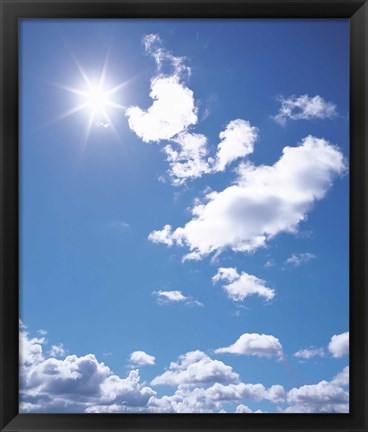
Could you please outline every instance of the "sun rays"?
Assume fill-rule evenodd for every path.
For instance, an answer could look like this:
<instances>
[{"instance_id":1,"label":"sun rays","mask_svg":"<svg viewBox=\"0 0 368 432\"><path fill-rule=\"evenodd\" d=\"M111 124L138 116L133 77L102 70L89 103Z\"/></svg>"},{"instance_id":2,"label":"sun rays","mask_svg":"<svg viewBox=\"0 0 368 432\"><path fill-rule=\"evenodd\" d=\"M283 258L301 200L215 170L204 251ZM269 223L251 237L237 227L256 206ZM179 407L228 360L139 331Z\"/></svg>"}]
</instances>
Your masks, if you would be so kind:
<instances>
[{"instance_id":1,"label":"sun rays","mask_svg":"<svg viewBox=\"0 0 368 432\"><path fill-rule=\"evenodd\" d=\"M119 140L118 134L112 120L111 115L112 110L119 110L124 113L126 107L117 100L120 92L133 80L131 79L114 86L109 86L106 78L107 74L108 59L108 55L106 56L101 73L97 79L93 79L85 70L77 59L71 55L78 70L82 83L80 87L76 88L65 85L56 84L56 86L76 96L76 104L68 110L53 120L52 122L59 121L83 111L87 112L87 122L83 142L83 147L85 146L91 133L93 126L99 127L102 126L106 129L110 129Z\"/></svg>"}]
</instances>

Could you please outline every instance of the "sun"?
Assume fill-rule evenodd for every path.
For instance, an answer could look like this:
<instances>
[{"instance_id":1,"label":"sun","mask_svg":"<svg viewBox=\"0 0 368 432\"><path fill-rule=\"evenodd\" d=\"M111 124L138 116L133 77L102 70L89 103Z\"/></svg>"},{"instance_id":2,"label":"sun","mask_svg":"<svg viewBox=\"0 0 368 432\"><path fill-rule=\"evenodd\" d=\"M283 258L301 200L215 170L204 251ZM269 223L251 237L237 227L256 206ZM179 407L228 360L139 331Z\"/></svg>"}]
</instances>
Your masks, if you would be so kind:
<instances>
[{"instance_id":1,"label":"sun","mask_svg":"<svg viewBox=\"0 0 368 432\"><path fill-rule=\"evenodd\" d=\"M108 107L110 102L106 91L104 88L100 88L100 86L93 86L90 90L86 95L87 103L90 109L93 113L103 113L106 108Z\"/></svg>"},{"instance_id":2,"label":"sun","mask_svg":"<svg viewBox=\"0 0 368 432\"><path fill-rule=\"evenodd\" d=\"M84 143L86 143L93 127L103 126L112 130L115 134L117 138L119 138L110 115L112 109L125 111L126 107L115 100L121 90L131 81L131 79L114 86L108 86L106 78L107 70L108 56L106 56L102 71L97 80L93 81L74 56L72 57L77 67L81 78L81 87L75 88L63 85L56 85L59 87L78 96L76 105L53 121L60 120L82 111L88 112Z\"/></svg>"}]
</instances>

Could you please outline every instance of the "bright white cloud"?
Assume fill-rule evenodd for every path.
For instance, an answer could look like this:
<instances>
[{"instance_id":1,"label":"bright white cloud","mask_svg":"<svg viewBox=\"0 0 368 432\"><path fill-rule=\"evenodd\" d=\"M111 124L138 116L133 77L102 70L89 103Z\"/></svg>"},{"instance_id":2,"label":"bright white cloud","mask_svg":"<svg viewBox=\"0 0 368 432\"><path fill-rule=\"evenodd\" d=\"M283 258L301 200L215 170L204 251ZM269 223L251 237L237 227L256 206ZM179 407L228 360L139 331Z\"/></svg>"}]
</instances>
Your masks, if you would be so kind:
<instances>
[{"instance_id":1,"label":"bright white cloud","mask_svg":"<svg viewBox=\"0 0 368 432\"><path fill-rule=\"evenodd\" d=\"M221 280L229 281L230 283L223 285L223 288L231 300L236 301L244 301L248 296L255 295L265 298L267 300L273 299L275 295L275 291L267 287L265 281L245 272L238 274L237 270L233 268L219 268L217 274L212 278L213 282L217 282Z\"/></svg>"},{"instance_id":2,"label":"bright white cloud","mask_svg":"<svg viewBox=\"0 0 368 432\"><path fill-rule=\"evenodd\" d=\"M346 332L341 334L332 336L331 340L328 347L329 351L332 355L333 357L338 358L342 357L346 355L349 355L349 332Z\"/></svg>"},{"instance_id":3,"label":"bright white cloud","mask_svg":"<svg viewBox=\"0 0 368 432\"><path fill-rule=\"evenodd\" d=\"M155 386L158 385L185 386L208 385L215 383L235 383L239 382L239 376L233 371L231 367L218 360L214 360L201 351L196 350L180 356L177 362L172 362L167 371L153 379L151 384Z\"/></svg>"},{"instance_id":4,"label":"bright white cloud","mask_svg":"<svg viewBox=\"0 0 368 432\"><path fill-rule=\"evenodd\" d=\"M302 253L298 254L293 254L284 262L287 264L292 265L297 267L298 266L304 263L306 263L313 259L317 258L316 257L314 254L308 253Z\"/></svg>"},{"instance_id":5,"label":"bright white cloud","mask_svg":"<svg viewBox=\"0 0 368 432\"><path fill-rule=\"evenodd\" d=\"M229 122L225 130L219 134L221 141L219 144L214 167L214 171L224 171L227 166L232 162L253 152L254 148L254 144L258 137L258 129L252 126L247 120L237 119Z\"/></svg>"},{"instance_id":6,"label":"bright white cloud","mask_svg":"<svg viewBox=\"0 0 368 432\"><path fill-rule=\"evenodd\" d=\"M192 210L192 219L182 227L173 230L170 225L165 225L163 230L154 231L149 238L154 241L171 245L188 246L190 250L189 258L199 259L213 252L218 253L229 247L234 251L249 252L265 246L267 242L281 232L296 233L300 223L305 220L316 201L323 199L330 188L335 177L346 170L342 153L326 140L307 136L298 147L285 147L281 157L273 166L255 166L249 163L239 165L237 182L220 192L212 192L206 195L205 200L195 204Z\"/></svg>"},{"instance_id":7,"label":"bright white cloud","mask_svg":"<svg viewBox=\"0 0 368 432\"><path fill-rule=\"evenodd\" d=\"M309 347L311 348L302 349L294 353L294 357L296 357L303 360L308 360L315 357L324 357L325 354L323 348Z\"/></svg>"},{"instance_id":8,"label":"bright white cloud","mask_svg":"<svg viewBox=\"0 0 368 432\"><path fill-rule=\"evenodd\" d=\"M289 391L287 395L287 402L291 405L284 411L290 413L345 413L349 412L349 392L347 387L348 385L349 368L347 367L330 382L323 380L317 384L309 385L305 385L298 388L294 388Z\"/></svg>"},{"instance_id":9,"label":"bright white cloud","mask_svg":"<svg viewBox=\"0 0 368 432\"><path fill-rule=\"evenodd\" d=\"M299 120L322 119L331 118L337 116L336 106L334 103L326 101L319 95L310 98L307 94L299 96L291 96L287 98L282 97L280 98L281 106L278 114L272 118L281 125L286 125L287 120Z\"/></svg>"},{"instance_id":10,"label":"bright white cloud","mask_svg":"<svg viewBox=\"0 0 368 432\"><path fill-rule=\"evenodd\" d=\"M129 359L132 364L139 366L150 365L154 365L155 363L155 357L146 353L147 352L141 351L135 351L130 354L130 355Z\"/></svg>"},{"instance_id":11,"label":"bright white cloud","mask_svg":"<svg viewBox=\"0 0 368 432\"><path fill-rule=\"evenodd\" d=\"M275 357L282 360L283 355L281 343L280 343L279 339L271 335L252 333L243 333L235 343L227 347L219 348L214 351L218 354L227 353L241 355L246 355L270 358Z\"/></svg>"},{"instance_id":12,"label":"bright white cloud","mask_svg":"<svg viewBox=\"0 0 368 432\"><path fill-rule=\"evenodd\" d=\"M154 291L152 294L156 297L157 301L160 304L173 303L183 303L187 305L191 305L203 307L203 304L196 300L191 297L183 295L182 291L174 290L168 291L160 290L158 291Z\"/></svg>"},{"instance_id":13,"label":"bright white cloud","mask_svg":"<svg viewBox=\"0 0 368 432\"><path fill-rule=\"evenodd\" d=\"M136 106L129 107L125 114L128 119L129 127L145 142L159 142L163 140L168 140L180 133L186 131L189 126L197 123L198 118L193 93L184 83L184 78L190 73L190 69L184 65L184 59L180 57L176 57L163 48L162 43L158 35L146 35L144 41L145 51L155 59L158 71L151 81L151 89L150 96L153 101L152 105L146 110ZM169 72L165 73L164 68L169 68Z\"/></svg>"},{"instance_id":14,"label":"bright white cloud","mask_svg":"<svg viewBox=\"0 0 368 432\"><path fill-rule=\"evenodd\" d=\"M195 101L193 91L187 87L186 81L191 74L191 69L185 65L185 59L174 55L164 48L159 35L155 34L150 34L145 36L143 41L146 53L152 56L156 62L157 70L151 81L150 97L153 101L150 107L143 109L137 106L131 106L126 111L129 127L145 142L157 142L168 141L163 149L170 167L168 172L172 182L176 186L182 185L189 179L200 178L203 174L223 171L232 162L253 152L254 144L258 135L258 130L245 120L237 119L230 121L224 130L219 135L221 141L218 146L216 156L210 158L208 154L207 139L206 135L189 132L189 128L198 123L198 112Z\"/></svg>"},{"instance_id":15,"label":"bright white cloud","mask_svg":"<svg viewBox=\"0 0 368 432\"><path fill-rule=\"evenodd\" d=\"M27 333L20 331L20 338L20 397L21 401L20 408L21 412L84 412L88 407L113 404L124 405L127 410L134 412L147 405L150 398L156 394L154 390L141 384L138 370L132 370L126 378L121 378L113 373L104 363L100 363L92 353L84 356L69 355L62 360L51 357L46 357L43 352L45 339L29 338Z\"/></svg>"}]
</instances>

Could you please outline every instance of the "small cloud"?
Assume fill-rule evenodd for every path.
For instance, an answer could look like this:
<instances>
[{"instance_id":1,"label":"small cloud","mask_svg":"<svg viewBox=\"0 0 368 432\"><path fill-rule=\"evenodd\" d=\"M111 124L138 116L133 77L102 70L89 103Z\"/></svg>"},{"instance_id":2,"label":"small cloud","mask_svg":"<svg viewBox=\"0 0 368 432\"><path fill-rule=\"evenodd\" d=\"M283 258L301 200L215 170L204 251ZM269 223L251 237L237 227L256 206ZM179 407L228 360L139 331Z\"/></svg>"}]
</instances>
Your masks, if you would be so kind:
<instances>
[{"instance_id":1,"label":"small cloud","mask_svg":"<svg viewBox=\"0 0 368 432\"><path fill-rule=\"evenodd\" d=\"M252 333L245 333L238 338L238 339L235 343L227 347L219 348L214 351L217 354L227 353L239 355L245 355L263 357L269 358L274 357L281 359L283 358L283 353L281 344L278 338L271 335Z\"/></svg>"},{"instance_id":2,"label":"small cloud","mask_svg":"<svg viewBox=\"0 0 368 432\"><path fill-rule=\"evenodd\" d=\"M129 228L130 227L129 223L125 222L126 221L122 221L116 220L118 221L114 221L111 223L111 227L116 229L125 230Z\"/></svg>"},{"instance_id":3,"label":"small cloud","mask_svg":"<svg viewBox=\"0 0 368 432\"><path fill-rule=\"evenodd\" d=\"M299 254L292 254L285 262L285 264L296 266L296 267L304 263L306 263L313 259L317 258L316 257L314 254L308 253L301 253Z\"/></svg>"},{"instance_id":4,"label":"small cloud","mask_svg":"<svg viewBox=\"0 0 368 432\"><path fill-rule=\"evenodd\" d=\"M57 358L65 357L67 353L65 349L64 348L62 343L61 343L57 345L52 345L49 351L49 353L50 357Z\"/></svg>"},{"instance_id":5,"label":"small cloud","mask_svg":"<svg viewBox=\"0 0 368 432\"><path fill-rule=\"evenodd\" d=\"M47 331L43 329L39 329L41 330L37 330L37 334L41 336L45 336L47 335Z\"/></svg>"},{"instance_id":6,"label":"small cloud","mask_svg":"<svg viewBox=\"0 0 368 432\"><path fill-rule=\"evenodd\" d=\"M317 348L312 346L306 349L302 349L294 353L294 357L297 357L298 359L305 360L310 360L311 358L318 357L324 357L325 355L323 348Z\"/></svg>"},{"instance_id":7,"label":"small cloud","mask_svg":"<svg viewBox=\"0 0 368 432\"><path fill-rule=\"evenodd\" d=\"M109 128L110 126L110 124L108 123L100 122L96 122L96 127L98 127Z\"/></svg>"},{"instance_id":8,"label":"small cloud","mask_svg":"<svg viewBox=\"0 0 368 432\"><path fill-rule=\"evenodd\" d=\"M349 355L349 332L346 332L341 334L332 336L331 340L328 346L329 351L335 359L336 358L340 358L346 355Z\"/></svg>"},{"instance_id":9,"label":"small cloud","mask_svg":"<svg viewBox=\"0 0 368 432\"><path fill-rule=\"evenodd\" d=\"M264 265L265 268L269 268L275 266L276 263L275 262L273 259L269 259L269 261L268 259Z\"/></svg>"},{"instance_id":10,"label":"small cloud","mask_svg":"<svg viewBox=\"0 0 368 432\"><path fill-rule=\"evenodd\" d=\"M129 359L132 365L136 366L153 365L155 364L155 357L146 353L143 351L135 351L130 354L130 355Z\"/></svg>"},{"instance_id":11,"label":"small cloud","mask_svg":"<svg viewBox=\"0 0 368 432\"><path fill-rule=\"evenodd\" d=\"M299 120L322 119L331 118L337 116L336 106L334 103L326 101L319 95L312 97L310 97L307 94L299 96L291 96L287 98L281 97L279 99L281 106L277 115L272 118L281 125L286 125L287 120Z\"/></svg>"},{"instance_id":12,"label":"small cloud","mask_svg":"<svg viewBox=\"0 0 368 432\"><path fill-rule=\"evenodd\" d=\"M243 301L248 297L252 295L257 295L264 298L268 301L273 299L275 295L275 291L267 287L265 281L245 272L239 274L235 268L219 268L217 274L212 279L214 283L221 281L225 281L229 283L222 286L230 299L236 302Z\"/></svg>"},{"instance_id":13,"label":"small cloud","mask_svg":"<svg viewBox=\"0 0 368 432\"><path fill-rule=\"evenodd\" d=\"M154 291L152 294L156 297L157 301L158 304L163 305L161 304L174 303L182 303L188 305L203 307L202 303L196 300L191 297L183 295L184 294L180 291L176 290L166 291L161 290L157 291Z\"/></svg>"},{"instance_id":14,"label":"small cloud","mask_svg":"<svg viewBox=\"0 0 368 432\"><path fill-rule=\"evenodd\" d=\"M102 355L105 357L109 357L112 356L112 352L104 352Z\"/></svg>"}]
</instances>

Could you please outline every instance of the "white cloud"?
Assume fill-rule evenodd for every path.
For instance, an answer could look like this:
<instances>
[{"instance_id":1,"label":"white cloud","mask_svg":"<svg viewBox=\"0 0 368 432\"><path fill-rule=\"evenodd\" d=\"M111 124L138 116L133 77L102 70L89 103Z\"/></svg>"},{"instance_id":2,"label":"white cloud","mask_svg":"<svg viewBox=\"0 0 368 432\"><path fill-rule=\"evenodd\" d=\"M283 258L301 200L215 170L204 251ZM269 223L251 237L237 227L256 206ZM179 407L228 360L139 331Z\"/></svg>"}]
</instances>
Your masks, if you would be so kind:
<instances>
[{"instance_id":1,"label":"white cloud","mask_svg":"<svg viewBox=\"0 0 368 432\"><path fill-rule=\"evenodd\" d=\"M160 304L173 303L183 303L187 305L191 305L203 307L203 304L196 300L191 297L183 295L184 294L180 291L176 290L166 291L161 290L157 291L155 291L152 293L155 297L156 295L157 302Z\"/></svg>"},{"instance_id":2,"label":"white cloud","mask_svg":"<svg viewBox=\"0 0 368 432\"><path fill-rule=\"evenodd\" d=\"M214 360L201 351L197 350L198 351L192 351L180 356L177 362L171 362L169 368L163 374L156 377L152 380L151 384L155 386L158 385L185 386L208 385L216 383L235 383L239 382L239 376L233 371L231 367L218 360Z\"/></svg>"},{"instance_id":3,"label":"white cloud","mask_svg":"<svg viewBox=\"0 0 368 432\"><path fill-rule=\"evenodd\" d=\"M248 384L240 382L241 383L229 384L216 383L208 387L179 387L173 396L164 396L160 398L153 397L150 401L150 405L156 412L177 413L194 413L217 412L223 412L223 408L224 404L246 401L259 402L263 400L268 400L275 403L285 402L285 392L282 386L273 386L267 390L262 384Z\"/></svg>"},{"instance_id":4,"label":"white cloud","mask_svg":"<svg viewBox=\"0 0 368 432\"><path fill-rule=\"evenodd\" d=\"M325 354L323 348L309 347L311 348L302 349L294 353L294 356L298 358L304 360L308 360L315 357L324 357Z\"/></svg>"},{"instance_id":5,"label":"white cloud","mask_svg":"<svg viewBox=\"0 0 368 432\"><path fill-rule=\"evenodd\" d=\"M153 231L149 234L148 239L154 243L162 243L168 245L166 246L171 246L175 243L174 242L172 238L172 227L168 224L164 226L162 230L157 230Z\"/></svg>"},{"instance_id":6,"label":"white cloud","mask_svg":"<svg viewBox=\"0 0 368 432\"><path fill-rule=\"evenodd\" d=\"M84 356L69 355L62 360L44 355L43 350L45 339L29 338L27 333L20 331L20 408L21 412L71 412L84 412L87 408L92 406L117 404L124 405L126 410L133 412L141 407L147 406L149 399L157 393L153 390L141 384L138 370L132 370L126 378L121 378L113 373L104 363L98 362L94 354L88 354Z\"/></svg>"},{"instance_id":7,"label":"white cloud","mask_svg":"<svg viewBox=\"0 0 368 432\"><path fill-rule=\"evenodd\" d=\"M331 384L338 386L349 386L349 366L346 366L342 371L335 376L331 382Z\"/></svg>"},{"instance_id":8,"label":"white cloud","mask_svg":"<svg viewBox=\"0 0 368 432\"><path fill-rule=\"evenodd\" d=\"M330 382L323 380L317 384L309 385L305 385L298 388L294 388L289 391L287 395L287 400L290 406L284 411L290 413L345 413L349 412L349 397L348 384L349 368L347 367Z\"/></svg>"},{"instance_id":9,"label":"white cloud","mask_svg":"<svg viewBox=\"0 0 368 432\"><path fill-rule=\"evenodd\" d=\"M57 345L52 345L49 351L50 358L51 357L62 357L66 355L66 352L62 344L61 343Z\"/></svg>"},{"instance_id":10,"label":"white cloud","mask_svg":"<svg viewBox=\"0 0 368 432\"><path fill-rule=\"evenodd\" d=\"M156 142L169 141L163 149L170 167L168 172L173 185L178 186L183 184L189 179L200 178L203 174L222 171L232 162L253 152L254 143L257 138L258 130L245 120L237 119L230 121L224 130L219 135L221 141L218 146L216 158L208 157L207 137L202 134L190 133L189 128L198 123L198 111L195 101L193 91L187 87L186 81L191 74L191 68L185 65L185 58L175 56L165 49L158 34L150 34L145 36L143 41L146 53L152 56L156 62L157 70L151 81L150 97L153 101L149 108L143 109L137 106L131 106L126 111L129 127L145 142Z\"/></svg>"},{"instance_id":11,"label":"white cloud","mask_svg":"<svg viewBox=\"0 0 368 432\"><path fill-rule=\"evenodd\" d=\"M263 411L261 410L253 411L247 406L243 404L241 404L236 407L236 413L240 414L243 413L245 414L250 413L263 413Z\"/></svg>"},{"instance_id":12,"label":"white cloud","mask_svg":"<svg viewBox=\"0 0 368 432\"><path fill-rule=\"evenodd\" d=\"M241 355L246 355L270 358L274 357L282 359L283 355L282 348L280 341L275 337L271 335L252 333L245 333L241 335L235 343L227 347L219 348L214 351L218 354L227 353Z\"/></svg>"},{"instance_id":13,"label":"white cloud","mask_svg":"<svg viewBox=\"0 0 368 432\"><path fill-rule=\"evenodd\" d=\"M234 301L244 301L248 296L257 295L266 299L267 300L273 299L275 295L275 291L265 286L265 281L245 272L238 274L236 269L232 268L219 268L217 274L212 278L213 282L217 282L223 280L230 282L229 284L223 285L223 288L226 292L229 298Z\"/></svg>"},{"instance_id":14,"label":"white cloud","mask_svg":"<svg viewBox=\"0 0 368 432\"><path fill-rule=\"evenodd\" d=\"M332 336L331 340L328 346L329 351L332 355L333 357L338 358L342 357L346 355L349 355L349 332L346 332L341 334Z\"/></svg>"},{"instance_id":15,"label":"white cloud","mask_svg":"<svg viewBox=\"0 0 368 432\"><path fill-rule=\"evenodd\" d=\"M299 254L293 254L284 262L287 264L291 265L298 266L311 260L316 258L317 257L313 254L309 253L301 253Z\"/></svg>"},{"instance_id":16,"label":"white cloud","mask_svg":"<svg viewBox=\"0 0 368 432\"><path fill-rule=\"evenodd\" d=\"M278 114L272 118L281 125L286 125L287 120L299 120L322 119L331 118L337 115L336 106L334 103L326 101L319 95L310 98L307 94L299 96L291 96L287 98L282 97L280 98L281 106Z\"/></svg>"},{"instance_id":17,"label":"white cloud","mask_svg":"<svg viewBox=\"0 0 368 432\"><path fill-rule=\"evenodd\" d=\"M203 134L182 133L171 139L173 144L166 145L163 149L167 156L170 167L169 174L171 177L174 185L182 185L188 178L195 179L210 171L209 163L206 158L208 152L207 145L207 139ZM174 143L179 148L173 148Z\"/></svg>"},{"instance_id":18,"label":"white cloud","mask_svg":"<svg viewBox=\"0 0 368 432\"><path fill-rule=\"evenodd\" d=\"M135 351L130 354L130 355L129 359L131 363L136 365L139 366L150 365L154 365L155 363L155 357L146 353L147 352L141 351Z\"/></svg>"},{"instance_id":19,"label":"white cloud","mask_svg":"<svg viewBox=\"0 0 368 432\"><path fill-rule=\"evenodd\" d=\"M224 171L227 166L232 162L253 152L254 148L254 144L258 137L258 129L252 126L247 120L237 119L229 122L225 130L219 134L221 141L218 146L218 150L214 167L214 171Z\"/></svg>"},{"instance_id":20,"label":"white cloud","mask_svg":"<svg viewBox=\"0 0 368 432\"><path fill-rule=\"evenodd\" d=\"M146 53L152 55L156 62L158 73L152 78L150 96L153 101L152 105L146 111L136 106L129 107L126 111L129 127L145 142L159 142L163 140L168 140L180 133L186 131L189 126L197 123L198 117L192 90L185 85L183 80L185 76L190 74L190 69L184 65L184 59L180 57L176 57L163 48L162 43L158 35L145 35L144 42ZM169 73L164 73L165 66L169 68Z\"/></svg>"},{"instance_id":21,"label":"white cloud","mask_svg":"<svg viewBox=\"0 0 368 432\"><path fill-rule=\"evenodd\" d=\"M196 203L192 209L192 219L182 227L173 230L170 225L165 225L163 230L154 231L149 238L154 241L171 245L188 246L190 250L189 258L199 259L213 252L219 253L228 247L237 252L251 252L266 245L268 241L281 232L296 233L300 223L305 220L316 201L323 199L336 176L346 170L342 153L326 140L307 136L298 147L284 147L282 157L272 166L255 166L249 163L239 165L237 182L220 192L210 192L202 202Z\"/></svg>"},{"instance_id":22,"label":"white cloud","mask_svg":"<svg viewBox=\"0 0 368 432\"><path fill-rule=\"evenodd\" d=\"M145 142L158 142L162 140L167 140L184 131L191 125L197 123L197 117L193 94L190 89L181 84L177 76L171 76L169 77L158 77L152 80L150 96L153 100L152 105L147 110L143 110L137 106L133 107L129 107L126 111L129 127Z\"/></svg>"}]
</instances>

